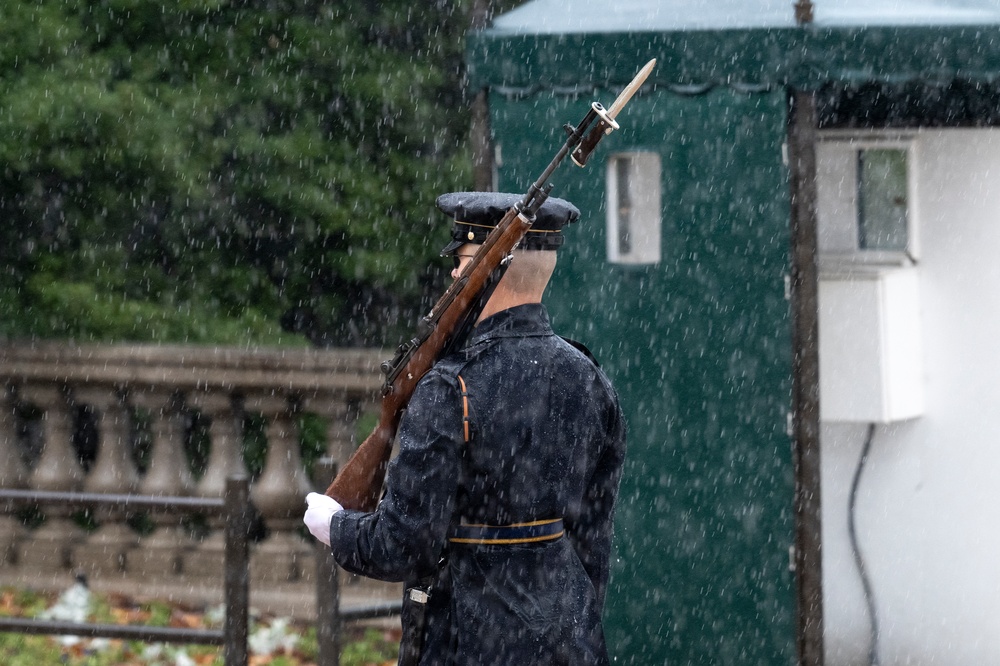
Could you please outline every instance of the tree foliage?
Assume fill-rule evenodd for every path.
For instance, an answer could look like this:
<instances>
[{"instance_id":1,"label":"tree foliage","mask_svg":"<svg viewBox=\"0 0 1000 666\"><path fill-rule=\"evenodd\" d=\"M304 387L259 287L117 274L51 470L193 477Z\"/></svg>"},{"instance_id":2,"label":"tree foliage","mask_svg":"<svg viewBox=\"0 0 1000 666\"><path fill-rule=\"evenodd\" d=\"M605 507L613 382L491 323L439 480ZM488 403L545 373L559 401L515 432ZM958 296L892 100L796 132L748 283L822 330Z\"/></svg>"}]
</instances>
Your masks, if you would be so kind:
<instances>
[{"instance_id":1,"label":"tree foliage","mask_svg":"<svg viewBox=\"0 0 1000 666\"><path fill-rule=\"evenodd\" d=\"M0 302L6 313L0 335L203 342L269 342L307 339L320 346L393 343L428 304L442 269L434 253L446 240L445 224L432 205L437 193L468 186L467 103L462 90L463 34L468 24L469 0L438 0L426 3L392 0L173 0L34 0L4 3L0 36Z\"/></svg>"}]
</instances>

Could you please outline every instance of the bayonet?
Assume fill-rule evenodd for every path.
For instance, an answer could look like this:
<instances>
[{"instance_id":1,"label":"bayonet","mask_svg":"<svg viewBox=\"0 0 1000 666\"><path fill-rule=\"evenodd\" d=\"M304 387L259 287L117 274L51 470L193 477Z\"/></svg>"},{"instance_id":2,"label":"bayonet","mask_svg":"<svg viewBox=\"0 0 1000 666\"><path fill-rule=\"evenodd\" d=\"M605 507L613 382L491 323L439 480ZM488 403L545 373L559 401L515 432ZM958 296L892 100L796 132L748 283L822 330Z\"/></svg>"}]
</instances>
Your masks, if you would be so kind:
<instances>
[{"instance_id":1,"label":"bayonet","mask_svg":"<svg viewBox=\"0 0 1000 666\"><path fill-rule=\"evenodd\" d=\"M632 80L622 91L610 107L606 109L596 101L592 105L592 111L598 119L595 125L572 154L572 161L580 167L584 166L598 143L604 136L619 128L619 124L614 120L620 112L631 99L643 84L655 66L657 60L653 59L644 65Z\"/></svg>"},{"instance_id":2,"label":"bayonet","mask_svg":"<svg viewBox=\"0 0 1000 666\"><path fill-rule=\"evenodd\" d=\"M622 91L607 111L607 115L612 121L630 100L643 84L655 66L657 60L651 59L637 74L633 79Z\"/></svg>"}]
</instances>

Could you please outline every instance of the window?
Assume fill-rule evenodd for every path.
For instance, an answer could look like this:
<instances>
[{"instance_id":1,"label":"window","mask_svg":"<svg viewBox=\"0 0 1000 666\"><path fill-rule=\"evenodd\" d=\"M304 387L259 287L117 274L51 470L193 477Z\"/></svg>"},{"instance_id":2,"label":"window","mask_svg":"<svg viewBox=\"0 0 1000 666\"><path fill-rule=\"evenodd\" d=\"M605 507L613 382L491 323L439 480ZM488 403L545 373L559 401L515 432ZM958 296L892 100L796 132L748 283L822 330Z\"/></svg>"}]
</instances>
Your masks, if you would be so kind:
<instances>
[{"instance_id":1,"label":"window","mask_svg":"<svg viewBox=\"0 0 1000 666\"><path fill-rule=\"evenodd\" d=\"M612 155L607 165L607 244L608 260L614 263L638 265L659 263L661 256L661 170L660 155L650 152L625 152Z\"/></svg>"},{"instance_id":2,"label":"window","mask_svg":"<svg viewBox=\"0 0 1000 666\"><path fill-rule=\"evenodd\" d=\"M859 148L857 152L858 232L858 242L860 250L883 250L906 252L908 235L908 209L907 152L902 148Z\"/></svg>"},{"instance_id":3,"label":"window","mask_svg":"<svg viewBox=\"0 0 1000 666\"><path fill-rule=\"evenodd\" d=\"M821 260L846 261L852 263L901 265L912 262L916 255L916 240L913 234L915 213L911 194L913 179L911 170L913 142L905 137L853 137L837 135L823 139L817 146L818 241Z\"/></svg>"}]
</instances>

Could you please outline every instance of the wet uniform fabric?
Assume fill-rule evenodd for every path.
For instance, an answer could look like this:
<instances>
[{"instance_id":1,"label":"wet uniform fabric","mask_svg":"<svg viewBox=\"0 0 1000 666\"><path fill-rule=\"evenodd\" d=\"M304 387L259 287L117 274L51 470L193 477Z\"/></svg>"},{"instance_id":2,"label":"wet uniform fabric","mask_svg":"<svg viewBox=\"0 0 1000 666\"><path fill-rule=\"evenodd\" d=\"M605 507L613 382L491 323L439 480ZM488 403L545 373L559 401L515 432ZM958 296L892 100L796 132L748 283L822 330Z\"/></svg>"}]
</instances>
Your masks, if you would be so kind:
<instances>
[{"instance_id":1,"label":"wet uniform fabric","mask_svg":"<svg viewBox=\"0 0 1000 666\"><path fill-rule=\"evenodd\" d=\"M579 350L552 332L544 305L530 303L497 313L476 326L465 349L442 360L419 382L399 429L399 451L387 474L386 493L375 512L341 511L331 521L331 548L338 563L350 572L378 579L411 583L433 575L421 664L606 664L608 659L600 620L608 577L613 512L625 450L625 427L615 392L601 370ZM477 545L449 542L448 535L459 524L507 525L560 518L564 521L565 535L555 540L513 545ZM470 441L465 442L460 374L468 391ZM409 617L404 599L404 634Z\"/></svg>"}]
</instances>

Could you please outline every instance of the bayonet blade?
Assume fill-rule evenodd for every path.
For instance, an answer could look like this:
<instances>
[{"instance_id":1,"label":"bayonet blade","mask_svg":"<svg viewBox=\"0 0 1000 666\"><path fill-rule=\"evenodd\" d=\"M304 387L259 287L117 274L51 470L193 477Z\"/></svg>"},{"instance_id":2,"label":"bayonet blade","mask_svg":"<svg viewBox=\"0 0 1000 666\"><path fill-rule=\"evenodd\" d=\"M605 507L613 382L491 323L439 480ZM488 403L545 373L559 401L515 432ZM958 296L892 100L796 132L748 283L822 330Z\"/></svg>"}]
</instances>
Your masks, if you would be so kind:
<instances>
[{"instance_id":1,"label":"bayonet blade","mask_svg":"<svg viewBox=\"0 0 1000 666\"><path fill-rule=\"evenodd\" d=\"M618 97L607 110L607 115L613 120L623 107L624 107L643 84L650 74L656 63L656 58L649 61L637 74L633 79L623 90Z\"/></svg>"}]
</instances>

